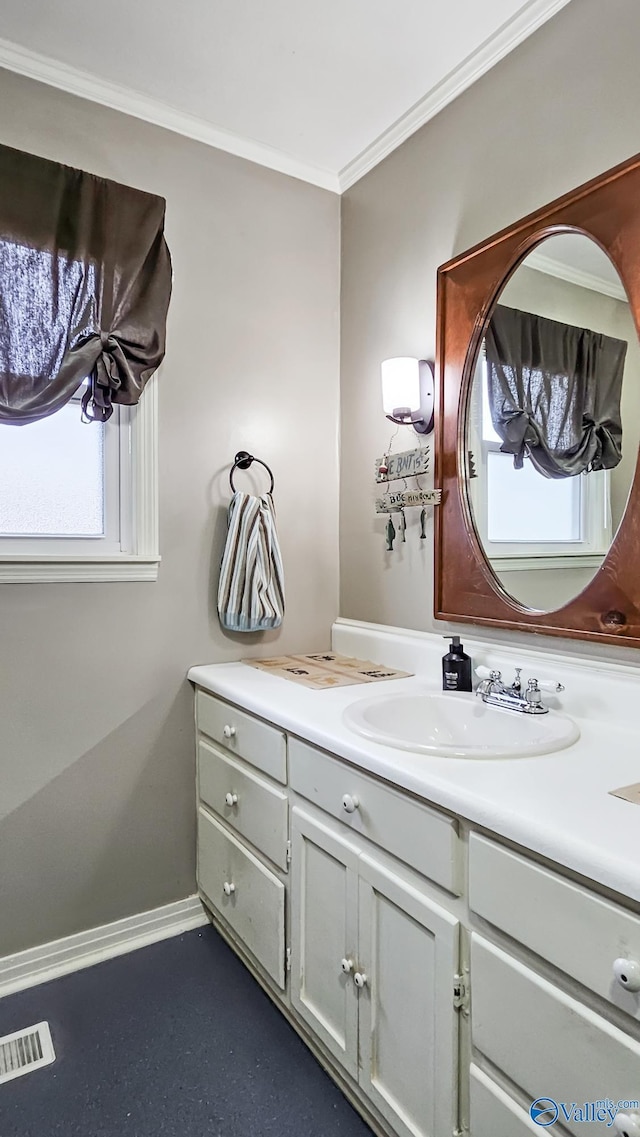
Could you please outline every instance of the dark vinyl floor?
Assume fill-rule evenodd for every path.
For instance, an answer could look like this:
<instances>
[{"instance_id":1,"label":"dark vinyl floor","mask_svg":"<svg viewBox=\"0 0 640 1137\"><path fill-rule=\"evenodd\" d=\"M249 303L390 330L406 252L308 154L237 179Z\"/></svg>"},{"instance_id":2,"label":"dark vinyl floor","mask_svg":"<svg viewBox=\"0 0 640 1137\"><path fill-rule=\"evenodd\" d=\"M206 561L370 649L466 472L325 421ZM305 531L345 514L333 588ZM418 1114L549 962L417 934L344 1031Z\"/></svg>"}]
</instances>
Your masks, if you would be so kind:
<instances>
[{"instance_id":1,"label":"dark vinyl floor","mask_svg":"<svg viewBox=\"0 0 640 1137\"><path fill-rule=\"evenodd\" d=\"M51 1028L57 1059L52 1065L0 1086L0 1137L238 1137L371 1137L370 1131L237 958L214 931L208 926L0 1000L0 1036L47 1019Z\"/></svg>"}]
</instances>

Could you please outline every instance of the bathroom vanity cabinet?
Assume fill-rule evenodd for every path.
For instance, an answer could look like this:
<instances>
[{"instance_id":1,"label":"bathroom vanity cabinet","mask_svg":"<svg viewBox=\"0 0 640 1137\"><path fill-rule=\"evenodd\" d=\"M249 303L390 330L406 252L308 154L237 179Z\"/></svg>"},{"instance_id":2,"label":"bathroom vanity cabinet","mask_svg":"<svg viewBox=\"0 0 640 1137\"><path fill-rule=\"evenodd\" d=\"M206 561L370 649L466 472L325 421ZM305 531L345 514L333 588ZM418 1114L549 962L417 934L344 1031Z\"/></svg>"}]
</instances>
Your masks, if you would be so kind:
<instances>
[{"instance_id":1,"label":"bathroom vanity cabinet","mask_svg":"<svg viewBox=\"0 0 640 1137\"><path fill-rule=\"evenodd\" d=\"M213 915L219 917L280 991L285 989L286 950L285 946L286 880L290 855L286 763L286 740L283 733L199 690L196 697L196 717L198 729L198 884Z\"/></svg>"},{"instance_id":2,"label":"bathroom vanity cabinet","mask_svg":"<svg viewBox=\"0 0 640 1137\"><path fill-rule=\"evenodd\" d=\"M198 765L198 886L214 922L376 1132L392 1137L448 1137L469 1132L475 1137L524 1137L541 1131L528 1112L535 1098L553 1098L561 1110L553 1133L581 1133L575 1109L599 1100L640 1100L640 994L632 989L640 972L640 917L637 904L593 887L458 817L200 688L196 693ZM607 1131L636 1137L621 1115ZM629 1109L633 1125L640 1115L632 1104Z\"/></svg>"},{"instance_id":3,"label":"bathroom vanity cabinet","mask_svg":"<svg viewBox=\"0 0 640 1137\"><path fill-rule=\"evenodd\" d=\"M430 901L410 874L341 829L339 825L318 816L305 806L295 804L292 809L291 968L291 1008L386 1120L392 1132L404 1136L454 1132L456 1121L457 1024L453 996L453 978L459 959L459 921L443 907Z\"/></svg>"}]
</instances>

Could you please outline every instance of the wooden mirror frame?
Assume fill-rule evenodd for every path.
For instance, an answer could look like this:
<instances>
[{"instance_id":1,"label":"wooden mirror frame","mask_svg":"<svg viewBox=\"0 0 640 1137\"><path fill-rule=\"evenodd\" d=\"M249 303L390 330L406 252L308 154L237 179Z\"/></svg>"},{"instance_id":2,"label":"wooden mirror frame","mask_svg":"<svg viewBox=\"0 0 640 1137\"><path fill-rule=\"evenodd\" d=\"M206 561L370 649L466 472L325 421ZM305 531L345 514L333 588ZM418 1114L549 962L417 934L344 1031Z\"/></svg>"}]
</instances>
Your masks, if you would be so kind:
<instances>
[{"instance_id":1,"label":"wooden mirror frame","mask_svg":"<svg viewBox=\"0 0 640 1137\"><path fill-rule=\"evenodd\" d=\"M636 328L640 334L640 154L539 210L443 265L438 271L437 326L437 373L439 389L438 443L436 449L435 484L443 489L442 504L435 512L435 583L434 612L436 619L467 622L640 647L640 460L636 465L625 513L605 560L585 589L569 603L552 612L535 611L517 602L504 589L490 567L475 530L467 489L465 440L467 404L477 355L494 304L509 278L531 250L544 239L556 233L577 232L594 239L613 261L625 288Z\"/></svg>"}]
</instances>

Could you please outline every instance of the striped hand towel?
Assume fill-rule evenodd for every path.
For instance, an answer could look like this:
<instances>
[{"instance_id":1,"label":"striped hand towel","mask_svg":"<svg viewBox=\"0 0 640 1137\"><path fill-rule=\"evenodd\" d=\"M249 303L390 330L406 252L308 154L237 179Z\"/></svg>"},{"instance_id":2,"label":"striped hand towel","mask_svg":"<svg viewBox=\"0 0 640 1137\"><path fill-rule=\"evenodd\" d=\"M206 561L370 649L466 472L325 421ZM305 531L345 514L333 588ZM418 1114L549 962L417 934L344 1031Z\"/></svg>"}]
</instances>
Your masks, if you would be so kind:
<instances>
[{"instance_id":1,"label":"striped hand towel","mask_svg":"<svg viewBox=\"0 0 640 1137\"><path fill-rule=\"evenodd\" d=\"M229 507L227 540L222 560L218 592L218 613L222 627L237 632L260 631L280 626L284 615L284 582L282 562L275 525L275 512L271 493L258 497L236 490Z\"/></svg>"}]
</instances>

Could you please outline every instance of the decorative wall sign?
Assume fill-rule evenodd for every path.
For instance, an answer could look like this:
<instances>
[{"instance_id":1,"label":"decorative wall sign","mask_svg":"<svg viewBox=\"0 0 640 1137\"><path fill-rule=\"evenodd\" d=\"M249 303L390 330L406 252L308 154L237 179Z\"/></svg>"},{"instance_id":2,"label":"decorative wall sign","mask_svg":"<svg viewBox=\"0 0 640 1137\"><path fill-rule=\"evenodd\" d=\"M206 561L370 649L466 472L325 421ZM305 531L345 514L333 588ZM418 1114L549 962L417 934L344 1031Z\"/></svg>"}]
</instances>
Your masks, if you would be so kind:
<instances>
[{"instance_id":1,"label":"decorative wall sign","mask_svg":"<svg viewBox=\"0 0 640 1137\"><path fill-rule=\"evenodd\" d=\"M376 513L381 514L398 512L406 507L430 505L439 505L441 501L442 491L438 489L425 491L415 491L405 490L387 494L384 498L376 498Z\"/></svg>"},{"instance_id":2,"label":"decorative wall sign","mask_svg":"<svg viewBox=\"0 0 640 1137\"><path fill-rule=\"evenodd\" d=\"M427 473L429 468L430 452L428 446L408 451L388 454L376 460L375 475L377 483L383 483L398 479L410 477Z\"/></svg>"}]
</instances>

